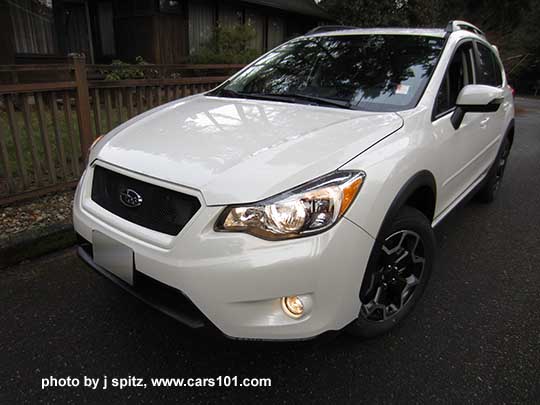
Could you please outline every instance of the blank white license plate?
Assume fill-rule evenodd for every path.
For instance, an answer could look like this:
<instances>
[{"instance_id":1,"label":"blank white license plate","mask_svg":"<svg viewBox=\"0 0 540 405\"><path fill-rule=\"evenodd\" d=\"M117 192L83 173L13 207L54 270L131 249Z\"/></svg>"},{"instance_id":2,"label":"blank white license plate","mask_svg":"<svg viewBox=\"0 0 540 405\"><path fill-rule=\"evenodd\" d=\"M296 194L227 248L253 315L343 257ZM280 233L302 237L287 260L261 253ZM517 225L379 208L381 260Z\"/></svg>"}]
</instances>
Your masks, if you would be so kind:
<instances>
[{"instance_id":1,"label":"blank white license plate","mask_svg":"<svg viewBox=\"0 0 540 405\"><path fill-rule=\"evenodd\" d=\"M132 249L98 231L94 230L92 235L93 241L93 258L95 263L107 270L131 285L133 284L133 253Z\"/></svg>"}]
</instances>

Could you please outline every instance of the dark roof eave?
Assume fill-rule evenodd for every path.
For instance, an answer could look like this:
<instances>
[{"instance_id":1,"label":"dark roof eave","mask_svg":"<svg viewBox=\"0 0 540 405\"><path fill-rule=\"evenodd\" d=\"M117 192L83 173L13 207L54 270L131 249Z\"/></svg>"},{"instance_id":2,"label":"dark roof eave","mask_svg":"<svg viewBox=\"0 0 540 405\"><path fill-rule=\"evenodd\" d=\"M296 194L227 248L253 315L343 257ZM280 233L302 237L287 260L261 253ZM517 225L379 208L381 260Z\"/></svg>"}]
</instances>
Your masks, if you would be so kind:
<instances>
[{"instance_id":1,"label":"dark roof eave","mask_svg":"<svg viewBox=\"0 0 540 405\"><path fill-rule=\"evenodd\" d=\"M244 2L268 7L302 15L319 18L330 21L334 19L324 10L316 5L313 0L298 0L294 1L288 0L241 0Z\"/></svg>"}]
</instances>

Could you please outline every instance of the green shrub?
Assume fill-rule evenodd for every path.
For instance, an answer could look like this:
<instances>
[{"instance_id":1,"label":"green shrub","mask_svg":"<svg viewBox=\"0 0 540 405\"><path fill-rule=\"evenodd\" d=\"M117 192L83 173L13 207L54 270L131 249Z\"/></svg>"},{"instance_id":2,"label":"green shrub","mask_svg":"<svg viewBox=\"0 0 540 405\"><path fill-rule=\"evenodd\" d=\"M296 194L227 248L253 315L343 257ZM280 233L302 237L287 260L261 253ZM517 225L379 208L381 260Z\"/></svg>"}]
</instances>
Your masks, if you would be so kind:
<instances>
[{"instance_id":1,"label":"green shrub","mask_svg":"<svg viewBox=\"0 0 540 405\"><path fill-rule=\"evenodd\" d=\"M225 27L220 25L215 28L211 39L199 50L189 57L192 63L208 64L221 63L248 63L257 57L260 53L255 49L251 48L251 42L255 39L256 35L255 29L250 25L237 25Z\"/></svg>"},{"instance_id":2,"label":"green shrub","mask_svg":"<svg viewBox=\"0 0 540 405\"><path fill-rule=\"evenodd\" d=\"M110 65L116 68L112 69L104 69L100 70L101 74L105 75L105 80L110 80L117 81L115 80L138 79L142 79L154 76L157 74L157 71L152 69L144 69L140 67L148 64L141 56L137 56L134 64L130 64L119 60L114 60Z\"/></svg>"}]
</instances>

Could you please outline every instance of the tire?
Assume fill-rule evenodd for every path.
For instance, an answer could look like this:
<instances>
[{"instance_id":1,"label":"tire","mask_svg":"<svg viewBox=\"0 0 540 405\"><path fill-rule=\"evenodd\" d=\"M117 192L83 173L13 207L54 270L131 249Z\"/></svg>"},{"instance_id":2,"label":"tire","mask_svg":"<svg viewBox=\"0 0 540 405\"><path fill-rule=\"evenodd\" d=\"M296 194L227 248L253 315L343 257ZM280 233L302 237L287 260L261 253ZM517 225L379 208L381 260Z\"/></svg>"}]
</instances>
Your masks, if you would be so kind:
<instances>
[{"instance_id":1,"label":"tire","mask_svg":"<svg viewBox=\"0 0 540 405\"><path fill-rule=\"evenodd\" d=\"M496 158L487 176L484 184L477 194L478 201L485 203L491 203L495 200L501 185L503 178L511 147L511 143L508 137L505 137L502 143Z\"/></svg>"},{"instance_id":2,"label":"tire","mask_svg":"<svg viewBox=\"0 0 540 405\"><path fill-rule=\"evenodd\" d=\"M429 220L419 210L405 205L378 239L382 242L376 243L372 252L360 292L361 308L358 318L346 328L349 333L362 338L372 338L388 332L401 322L412 310L422 295L432 272L435 263L436 243L434 233Z\"/></svg>"}]
</instances>

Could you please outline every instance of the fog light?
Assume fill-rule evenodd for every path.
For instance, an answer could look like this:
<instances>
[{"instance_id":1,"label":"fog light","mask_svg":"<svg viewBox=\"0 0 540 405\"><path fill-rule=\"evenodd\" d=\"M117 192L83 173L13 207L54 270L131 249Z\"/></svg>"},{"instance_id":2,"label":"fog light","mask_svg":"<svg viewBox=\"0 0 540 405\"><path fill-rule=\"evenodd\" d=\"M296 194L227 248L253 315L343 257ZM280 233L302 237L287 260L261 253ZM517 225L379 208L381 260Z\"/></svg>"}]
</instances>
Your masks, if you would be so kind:
<instances>
[{"instance_id":1,"label":"fog light","mask_svg":"<svg viewBox=\"0 0 540 405\"><path fill-rule=\"evenodd\" d=\"M291 296L287 297L282 297L281 302L283 311L289 316L293 318L297 318L301 317L304 313L304 305L301 299L297 296Z\"/></svg>"}]
</instances>

